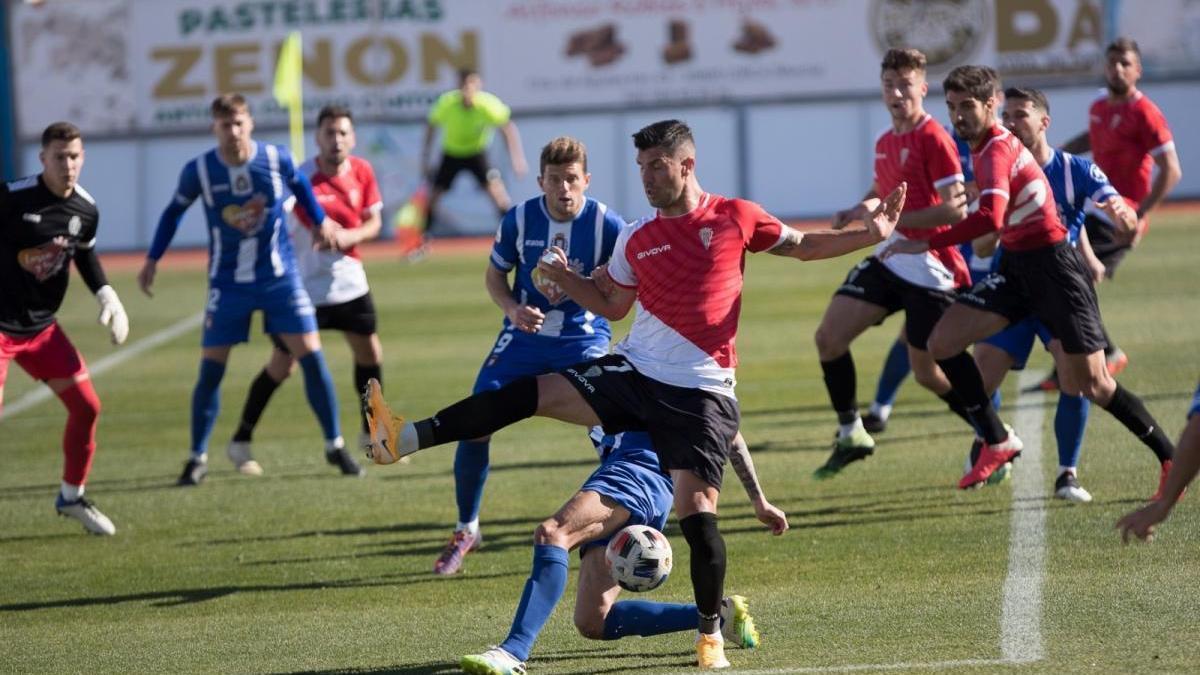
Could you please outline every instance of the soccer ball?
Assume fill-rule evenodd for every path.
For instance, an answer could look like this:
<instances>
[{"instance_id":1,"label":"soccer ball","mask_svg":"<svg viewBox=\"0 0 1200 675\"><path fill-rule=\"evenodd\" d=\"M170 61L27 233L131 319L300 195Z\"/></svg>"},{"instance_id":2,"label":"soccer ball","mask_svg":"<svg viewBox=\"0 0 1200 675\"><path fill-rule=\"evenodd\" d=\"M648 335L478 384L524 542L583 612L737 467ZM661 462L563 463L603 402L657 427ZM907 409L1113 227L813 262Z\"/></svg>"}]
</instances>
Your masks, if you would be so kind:
<instances>
[{"instance_id":1,"label":"soccer ball","mask_svg":"<svg viewBox=\"0 0 1200 675\"><path fill-rule=\"evenodd\" d=\"M669 541L659 530L643 525L630 525L617 532L610 541L606 549L606 559L612 576L621 588L635 592L643 592L655 589L666 581L672 568L672 551Z\"/></svg>"}]
</instances>

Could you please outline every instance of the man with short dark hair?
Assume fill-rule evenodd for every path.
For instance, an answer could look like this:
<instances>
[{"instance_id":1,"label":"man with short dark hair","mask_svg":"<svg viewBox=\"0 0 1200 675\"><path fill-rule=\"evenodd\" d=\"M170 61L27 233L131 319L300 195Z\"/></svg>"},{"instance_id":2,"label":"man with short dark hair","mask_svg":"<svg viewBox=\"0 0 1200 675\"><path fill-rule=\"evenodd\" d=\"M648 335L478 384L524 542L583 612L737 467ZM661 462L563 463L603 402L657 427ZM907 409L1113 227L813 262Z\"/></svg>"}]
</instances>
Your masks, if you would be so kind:
<instances>
[{"instance_id":1,"label":"man with short dark hair","mask_svg":"<svg viewBox=\"0 0 1200 675\"><path fill-rule=\"evenodd\" d=\"M0 297L0 406L9 363L15 360L32 378L44 382L67 407L67 421L62 443L64 462L62 480L55 507L59 514L78 520L89 533L112 536L117 531L110 519L83 495L96 447L95 434L100 405L84 360L54 317L66 294L71 260L100 305L99 323L109 327L113 344L123 344L130 328L124 307L108 281L95 251L99 214L93 197L77 182L85 159L80 129L67 122L56 122L44 130L39 158L44 169L40 174L0 185Z\"/></svg>"},{"instance_id":2,"label":"man with short dark hair","mask_svg":"<svg viewBox=\"0 0 1200 675\"><path fill-rule=\"evenodd\" d=\"M633 135L643 188L655 215L624 227L616 243L607 274L617 286L605 295L593 280L572 270L566 252L554 245L541 255L537 271L585 309L613 320L623 318L637 302L638 311L629 335L617 345L614 354L576 364L559 372L519 379L497 390L479 393L414 424L392 415L376 386L371 386L366 403L373 436L369 454L377 463L388 464L425 447L486 435L535 414L589 427L602 425L607 433L646 430L663 467L674 482L674 509L691 552L691 574L698 615L697 659L701 669L729 667L718 627L726 564L724 541L718 529L716 510L726 460L738 429L740 416L734 390L737 358L734 343L739 321L745 252L767 252L806 260L833 257L877 243L891 234L903 206L905 187L902 183L863 219L866 228L803 234L785 225L752 202L706 193L696 176L696 147L689 126L674 119L648 125Z\"/></svg>"},{"instance_id":3,"label":"man with short dark hair","mask_svg":"<svg viewBox=\"0 0 1200 675\"><path fill-rule=\"evenodd\" d=\"M1050 124L1050 106L1044 94L1037 89L1010 87L1005 91L1002 118L1004 124L1030 152L1041 168L1052 190L1060 219L1068 231L1068 239L1079 251L1094 282L1098 283L1105 269L1093 252L1083 225L1085 205L1095 203L1116 222L1132 226L1136 218L1099 168L1089 160L1053 148L1045 137ZM1023 369L1037 337L1048 349L1053 337L1044 323L1031 315L975 345L974 354L988 392L996 392L1008 371ZM1054 490L1054 497L1077 503L1091 502L1091 494L1079 483L1077 467L1090 406L1088 400L1079 394L1060 391L1054 424L1058 450L1059 464ZM1004 252L996 247L996 235L990 235L977 241L977 249L993 260Z\"/></svg>"},{"instance_id":4,"label":"man with short dark hair","mask_svg":"<svg viewBox=\"0 0 1200 675\"><path fill-rule=\"evenodd\" d=\"M488 195L500 216L504 215L512 204L498 171L489 165L487 153L495 129L499 129L505 141L513 171L519 178L525 175L527 168L518 130L509 109L497 96L482 90L482 78L476 70L468 68L459 72L459 88L443 93L429 110L421 157L421 168L432 182L426 209L426 236L434 230L437 206L443 194L448 191L459 172L468 170ZM436 128L442 129L441 147L442 156L436 172L429 163Z\"/></svg>"},{"instance_id":5,"label":"man with short dark hair","mask_svg":"<svg viewBox=\"0 0 1200 675\"><path fill-rule=\"evenodd\" d=\"M187 208L197 199L202 199L209 232L209 287L203 331L201 364L193 393L190 455L177 486L196 486L208 475L207 445L219 408L219 387L232 346L248 340L251 315L256 311L264 312L264 332L278 335L303 369L307 398L323 430L326 460L346 475L361 476L364 470L345 450L332 380L322 353L312 303L299 277L290 240L284 231L285 185L318 229L317 242L321 248L339 248L338 224L328 220L304 173L297 170L287 149L252 140L253 122L246 100L239 94L217 96L212 105L213 129L218 145L184 165L175 195L162 214L138 280L143 292L150 296L159 260L165 254Z\"/></svg>"},{"instance_id":6,"label":"man with short dark hair","mask_svg":"<svg viewBox=\"0 0 1200 675\"><path fill-rule=\"evenodd\" d=\"M1105 267L1105 275L1111 279L1121 261L1149 230L1149 213L1162 202L1181 179L1182 172L1172 133L1162 112L1138 87L1142 72L1140 49L1136 41L1122 37L1108 45L1105 52L1105 88L1090 107L1088 129L1063 145L1065 151L1077 154L1091 151L1095 161L1136 214L1136 225L1132 228L1114 220L1102 209L1092 206L1088 210L1085 226L1096 254ZM1107 365L1114 376L1127 366L1128 356L1110 341L1105 350Z\"/></svg>"},{"instance_id":7,"label":"man with short dark hair","mask_svg":"<svg viewBox=\"0 0 1200 675\"><path fill-rule=\"evenodd\" d=\"M292 209L289 229L294 243L298 271L306 289L316 308L316 322L319 329L334 329L342 332L352 352L355 391L361 391L371 377L381 381L382 346L376 332L377 320L375 308L357 245L378 237L381 226L382 199L371 163L351 154L357 141L351 111L343 106L326 106L318 113L316 139L319 151L316 157L302 164L298 170L311 181L313 193L329 218L341 227L336 231L337 247L328 249L315 248L313 233L316 225L302 209ZM279 336L271 334L273 349L268 362L251 385L243 409L241 421L227 449L227 454L241 474L260 475L263 469L251 454L251 442L254 429L273 393L295 367L297 361ZM367 433L365 419L359 445L365 446Z\"/></svg>"},{"instance_id":8,"label":"man with short dark hair","mask_svg":"<svg viewBox=\"0 0 1200 675\"><path fill-rule=\"evenodd\" d=\"M961 363L951 359L973 344L1030 315L1044 322L1056 340L1051 343L1066 391L1081 393L1111 413L1159 457L1165 477L1174 447L1139 398L1116 382L1105 368L1103 350L1105 339L1094 287L1079 251L1070 244L1049 183L1029 150L995 119L1000 79L993 69L981 66L960 66L951 71L943 83L951 120L959 134L972 144L972 163L980 193L978 210L951 228L927 240L894 241L882 255L920 252L933 247L962 243L997 231L1004 251L997 270L958 298L941 318L930 336L929 349L963 400L983 441L977 461L958 483L963 490L985 482L993 472L1020 454L1022 442L996 415L974 360Z\"/></svg>"},{"instance_id":9,"label":"man with short dark hair","mask_svg":"<svg viewBox=\"0 0 1200 675\"><path fill-rule=\"evenodd\" d=\"M955 393L925 349L929 332L953 299L955 290L969 286L968 269L959 251L951 245L915 255L893 256L884 261L873 255L853 267L831 301L814 336L825 385L839 425L829 459L813 473L818 480L834 477L849 464L873 455L875 442L859 415L856 386L856 370L850 347L857 337L892 314L903 309L909 360L916 379L965 419L965 412ZM834 214L835 229L869 214L882 197L904 181L908 186L905 207L892 238L929 238L965 217L967 209L962 172L955 145L949 134L922 108L928 89L925 77L926 58L916 49L890 49L882 59L880 80L882 100L892 119L891 126L879 134L875 144L874 179L866 195L856 206Z\"/></svg>"}]
</instances>

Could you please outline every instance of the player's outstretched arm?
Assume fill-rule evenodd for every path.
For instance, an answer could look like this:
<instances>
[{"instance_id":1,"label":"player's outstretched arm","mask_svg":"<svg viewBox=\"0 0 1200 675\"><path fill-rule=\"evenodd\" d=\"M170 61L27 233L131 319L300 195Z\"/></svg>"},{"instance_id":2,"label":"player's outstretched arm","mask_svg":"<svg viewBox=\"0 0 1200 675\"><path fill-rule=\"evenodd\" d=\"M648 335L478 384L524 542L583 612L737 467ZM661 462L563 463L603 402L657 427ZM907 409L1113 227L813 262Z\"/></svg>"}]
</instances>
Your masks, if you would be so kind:
<instances>
[{"instance_id":1,"label":"player's outstretched arm","mask_svg":"<svg viewBox=\"0 0 1200 675\"><path fill-rule=\"evenodd\" d=\"M865 228L818 232L804 234L785 226L780 242L767 251L774 255L791 257L803 260L815 260L836 257L873 245L889 237L897 224L905 199L907 185L903 183L880 202L864 220Z\"/></svg>"},{"instance_id":2,"label":"player's outstretched arm","mask_svg":"<svg viewBox=\"0 0 1200 675\"><path fill-rule=\"evenodd\" d=\"M785 513L768 502L762 490L747 443L740 432L734 438L730 456L730 462L743 486L755 510L756 517L769 528L774 535L780 535L789 528Z\"/></svg>"},{"instance_id":3,"label":"player's outstretched arm","mask_svg":"<svg viewBox=\"0 0 1200 675\"><path fill-rule=\"evenodd\" d=\"M1184 490L1200 471L1200 414L1193 414L1181 435L1165 485L1160 499L1122 517L1116 524L1116 528L1121 531L1123 541L1128 544L1131 536L1144 541L1150 541L1158 524L1166 520L1172 508L1182 495Z\"/></svg>"},{"instance_id":4,"label":"player's outstretched arm","mask_svg":"<svg viewBox=\"0 0 1200 675\"><path fill-rule=\"evenodd\" d=\"M636 298L636 289L628 288L615 284L610 284L611 293L605 294L592 278L582 276L568 268L566 255L561 248L553 246L543 255L538 264L539 272L561 287L569 297L587 310L611 320L619 320L625 317L631 309Z\"/></svg>"},{"instance_id":5,"label":"player's outstretched arm","mask_svg":"<svg viewBox=\"0 0 1200 675\"><path fill-rule=\"evenodd\" d=\"M860 221L869 215L876 207L880 201L878 193L877 186L873 183L871 187L861 200L851 208L838 211L834 214L831 223L831 229L839 231L855 221Z\"/></svg>"}]
</instances>

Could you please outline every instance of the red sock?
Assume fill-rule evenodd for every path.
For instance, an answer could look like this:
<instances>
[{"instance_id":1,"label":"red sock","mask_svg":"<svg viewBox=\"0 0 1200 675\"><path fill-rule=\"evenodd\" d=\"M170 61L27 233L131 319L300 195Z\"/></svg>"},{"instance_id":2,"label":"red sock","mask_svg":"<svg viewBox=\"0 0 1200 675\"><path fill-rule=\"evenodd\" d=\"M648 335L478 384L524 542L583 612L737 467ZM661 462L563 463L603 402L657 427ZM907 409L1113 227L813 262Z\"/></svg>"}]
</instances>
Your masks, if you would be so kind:
<instances>
[{"instance_id":1,"label":"red sock","mask_svg":"<svg viewBox=\"0 0 1200 675\"><path fill-rule=\"evenodd\" d=\"M95 448L95 433L100 406L100 402L89 379L85 379L57 394L68 411L66 425L63 439L64 467L62 480L73 485L83 485L90 470Z\"/></svg>"}]
</instances>

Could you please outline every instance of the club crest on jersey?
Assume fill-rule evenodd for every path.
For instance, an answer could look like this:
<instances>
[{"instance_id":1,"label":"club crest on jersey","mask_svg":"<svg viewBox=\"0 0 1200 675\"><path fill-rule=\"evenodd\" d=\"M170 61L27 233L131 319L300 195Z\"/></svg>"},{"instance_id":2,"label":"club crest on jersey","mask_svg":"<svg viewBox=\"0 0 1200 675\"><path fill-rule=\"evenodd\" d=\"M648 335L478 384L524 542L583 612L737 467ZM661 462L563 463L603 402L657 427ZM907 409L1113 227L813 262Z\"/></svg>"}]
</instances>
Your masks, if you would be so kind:
<instances>
[{"instance_id":1,"label":"club crest on jersey","mask_svg":"<svg viewBox=\"0 0 1200 675\"><path fill-rule=\"evenodd\" d=\"M900 154L900 164L903 165L905 164L908 158L910 152L909 148L906 147L901 149Z\"/></svg>"},{"instance_id":2,"label":"club crest on jersey","mask_svg":"<svg viewBox=\"0 0 1200 675\"><path fill-rule=\"evenodd\" d=\"M39 282L43 282L56 274L63 268L68 256L69 241L65 238L60 236L39 246L21 250L18 254L17 258L19 266L33 276Z\"/></svg>"},{"instance_id":3,"label":"club crest on jersey","mask_svg":"<svg viewBox=\"0 0 1200 675\"><path fill-rule=\"evenodd\" d=\"M247 237L252 236L258 232L264 222L266 213L266 199L262 194L257 194L242 205L231 204L224 207L221 212L222 218L226 224L240 231Z\"/></svg>"},{"instance_id":4,"label":"club crest on jersey","mask_svg":"<svg viewBox=\"0 0 1200 675\"><path fill-rule=\"evenodd\" d=\"M702 243L705 249L709 249L713 234L713 229L710 227L702 227L699 231L699 235Z\"/></svg>"},{"instance_id":5,"label":"club crest on jersey","mask_svg":"<svg viewBox=\"0 0 1200 675\"><path fill-rule=\"evenodd\" d=\"M78 215L72 215L68 222L68 233L72 236L78 236L81 230L82 222Z\"/></svg>"}]
</instances>

